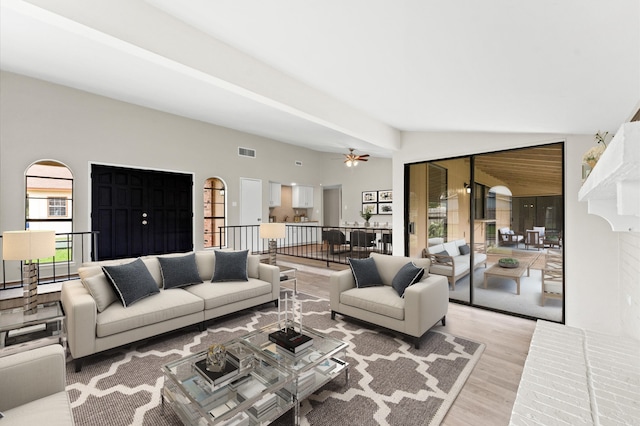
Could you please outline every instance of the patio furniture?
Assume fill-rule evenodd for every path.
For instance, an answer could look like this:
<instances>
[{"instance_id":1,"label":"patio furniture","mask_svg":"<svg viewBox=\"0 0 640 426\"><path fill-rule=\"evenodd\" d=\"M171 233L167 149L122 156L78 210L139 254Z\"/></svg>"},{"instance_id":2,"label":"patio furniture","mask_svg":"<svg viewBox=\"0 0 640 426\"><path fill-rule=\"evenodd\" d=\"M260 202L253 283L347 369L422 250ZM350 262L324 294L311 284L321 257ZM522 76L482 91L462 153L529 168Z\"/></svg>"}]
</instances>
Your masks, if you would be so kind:
<instances>
[{"instance_id":1,"label":"patio furniture","mask_svg":"<svg viewBox=\"0 0 640 426\"><path fill-rule=\"evenodd\" d=\"M526 250L530 247L534 248L539 249L544 247L544 238L540 236L540 231L528 230L526 232L526 237L524 242Z\"/></svg>"},{"instance_id":2,"label":"patio furniture","mask_svg":"<svg viewBox=\"0 0 640 426\"><path fill-rule=\"evenodd\" d=\"M524 240L523 236L515 233L514 231L506 227L498 229L498 242L499 246L511 246L515 245L517 247L520 242Z\"/></svg>"}]
</instances>

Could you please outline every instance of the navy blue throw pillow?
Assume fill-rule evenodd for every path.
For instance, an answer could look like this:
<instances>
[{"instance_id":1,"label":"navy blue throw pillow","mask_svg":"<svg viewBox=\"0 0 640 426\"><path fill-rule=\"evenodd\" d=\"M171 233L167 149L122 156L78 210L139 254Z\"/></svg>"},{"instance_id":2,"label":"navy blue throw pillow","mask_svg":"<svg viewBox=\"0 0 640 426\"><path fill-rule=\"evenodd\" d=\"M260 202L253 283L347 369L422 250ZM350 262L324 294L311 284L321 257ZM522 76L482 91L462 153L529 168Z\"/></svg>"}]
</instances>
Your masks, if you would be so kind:
<instances>
[{"instance_id":1,"label":"navy blue throw pillow","mask_svg":"<svg viewBox=\"0 0 640 426\"><path fill-rule=\"evenodd\" d=\"M402 267L395 276L392 281L392 286L396 291L400 297L404 297L405 290L410 286L421 280L424 274L424 269L416 266L413 262L409 262Z\"/></svg>"},{"instance_id":2,"label":"navy blue throw pillow","mask_svg":"<svg viewBox=\"0 0 640 426\"><path fill-rule=\"evenodd\" d=\"M365 259L359 259L347 258L357 287L362 288L374 286L379 286L383 285L382 280L377 269L374 259L370 257Z\"/></svg>"},{"instance_id":3,"label":"navy blue throw pillow","mask_svg":"<svg viewBox=\"0 0 640 426\"><path fill-rule=\"evenodd\" d=\"M163 287L166 289L182 287L197 283L202 283L197 267L195 257L195 253L191 253L184 256L174 257L157 257L160 265L163 281Z\"/></svg>"},{"instance_id":4,"label":"navy blue throw pillow","mask_svg":"<svg viewBox=\"0 0 640 426\"><path fill-rule=\"evenodd\" d=\"M151 274L144 263L140 258L130 263L121 265L102 267L103 271L115 290L124 307L130 306L136 302L146 297L159 292L158 286Z\"/></svg>"},{"instance_id":5,"label":"navy blue throw pillow","mask_svg":"<svg viewBox=\"0 0 640 426\"><path fill-rule=\"evenodd\" d=\"M459 250L461 255L466 255L470 253L470 248L468 244L464 244L464 245L459 246Z\"/></svg>"},{"instance_id":6,"label":"navy blue throw pillow","mask_svg":"<svg viewBox=\"0 0 640 426\"><path fill-rule=\"evenodd\" d=\"M215 261L214 274L211 281L213 282L234 281L248 281L247 268L248 250L236 251L221 251L215 250Z\"/></svg>"}]
</instances>

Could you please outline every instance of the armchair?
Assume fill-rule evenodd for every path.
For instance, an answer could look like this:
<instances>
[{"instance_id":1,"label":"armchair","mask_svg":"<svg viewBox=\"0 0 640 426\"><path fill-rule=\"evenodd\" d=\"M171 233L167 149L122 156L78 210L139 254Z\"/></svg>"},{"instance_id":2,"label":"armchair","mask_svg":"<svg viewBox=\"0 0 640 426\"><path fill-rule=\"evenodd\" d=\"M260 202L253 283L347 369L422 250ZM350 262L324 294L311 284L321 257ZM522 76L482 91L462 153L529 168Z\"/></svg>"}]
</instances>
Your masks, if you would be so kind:
<instances>
[{"instance_id":1,"label":"armchair","mask_svg":"<svg viewBox=\"0 0 640 426\"><path fill-rule=\"evenodd\" d=\"M61 345L51 345L9 355L0 359L0 410L5 415L0 421L1 426L42 424L51 425L74 425L73 415L65 389L66 383L66 366L65 353Z\"/></svg>"},{"instance_id":2,"label":"armchair","mask_svg":"<svg viewBox=\"0 0 640 426\"><path fill-rule=\"evenodd\" d=\"M529 250L529 247L533 247L539 250L539 249L544 247L544 237L540 235L540 230L527 230L526 233L525 244L525 248Z\"/></svg>"},{"instance_id":3,"label":"armchair","mask_svg":"<svg viewBox=\"0 0 640 426\"><path fill-rule=\"evenodd\" d=\"M524 237L515 233L515 232L507 227L498 229L498 246L510 246L515 245L517 249L520 242L524 241Z\"/></svg>"}]
</instances>

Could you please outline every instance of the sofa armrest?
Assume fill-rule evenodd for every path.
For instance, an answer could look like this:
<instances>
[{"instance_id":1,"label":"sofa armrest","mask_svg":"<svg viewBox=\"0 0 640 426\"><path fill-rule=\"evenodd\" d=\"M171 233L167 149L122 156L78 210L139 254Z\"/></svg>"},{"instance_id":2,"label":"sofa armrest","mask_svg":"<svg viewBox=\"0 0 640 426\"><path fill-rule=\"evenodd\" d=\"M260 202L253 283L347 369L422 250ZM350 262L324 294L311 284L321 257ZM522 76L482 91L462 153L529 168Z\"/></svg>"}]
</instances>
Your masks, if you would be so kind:
<instances>
[{"instance_id":1,"label":"sofa armrest","mask_svg":"<svg viewBox=\"0 0 640 426\"><path fill-rule=\"evenodd\" d=\"M68 346L73 358L80 358L94 353L95 349L97 314L97 307L95 301L91 295L82 284L81 280L73 280L62 283L61 300L66 316L66 323Z\"/></svg>"},{"instance_id":2,"label":"sofa armrest","mask_svg":"<svg viewBox=\"0 0 640 426\"><path fill-rule=\"evenodd\" d=\"M61 345L55 344L17 353L0 358L0 375L2 383L0 387L0 411L5 411L65 390L66 382L66 367L65 354Z\"/></svg>"},{"instance_id":3,"label":"sofa armrest","mask_svg":"<svg viewBox=\"0 0 640 426\"><path fill-rule=\"evenodd\" d=\"M272 290L273 300L279 300L280 296L280 269L276 266L263 263L259 263L259 279L272 283Z\"/></svg>"},{"instance_id":4,"label":"sofa armrest","mask_svg":"<svg viewBox=\"0 0 640 426\"><path fill-rule=\"evenodd\" d=\"M424 332L430 328L439 320L447 314L449 301L449 288L447 279L444 276L432 274L419 282L407 288L404 295L405 303L405 310L406 332L413 336L421 336Z\"/></svg>"},{"instance_id":5,"label":"sofa armrest","mask_svg":"<svg viewBox=\"0 0 640 426\"><path fill-rule=\"evenodd\" d=\"M332 311L338 311L340 300L340 294L345 291L356 287L355 281L351 269L346 269L332 273L330 277L330 307Z\"/></svg>"}]
</instances>

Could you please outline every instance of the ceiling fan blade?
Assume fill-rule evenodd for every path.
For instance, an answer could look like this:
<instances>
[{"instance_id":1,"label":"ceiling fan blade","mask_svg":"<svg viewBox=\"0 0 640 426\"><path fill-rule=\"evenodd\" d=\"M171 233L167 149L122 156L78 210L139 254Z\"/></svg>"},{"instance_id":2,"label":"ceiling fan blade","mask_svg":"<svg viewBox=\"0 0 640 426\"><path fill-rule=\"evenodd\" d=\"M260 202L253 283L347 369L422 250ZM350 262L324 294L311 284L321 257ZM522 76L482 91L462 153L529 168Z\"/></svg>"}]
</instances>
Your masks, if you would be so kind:
<instances>
[{"instance_id":1,"label":"ceiling fan blade","mask_svg":"<svg viewBox=\"0 0 640 426\"><path fill-rule=\"evenodd\" d=\"M362 161L365 162L369 160L366 158L358 158L358 161Z\"/></svg>"}]
</instances>

